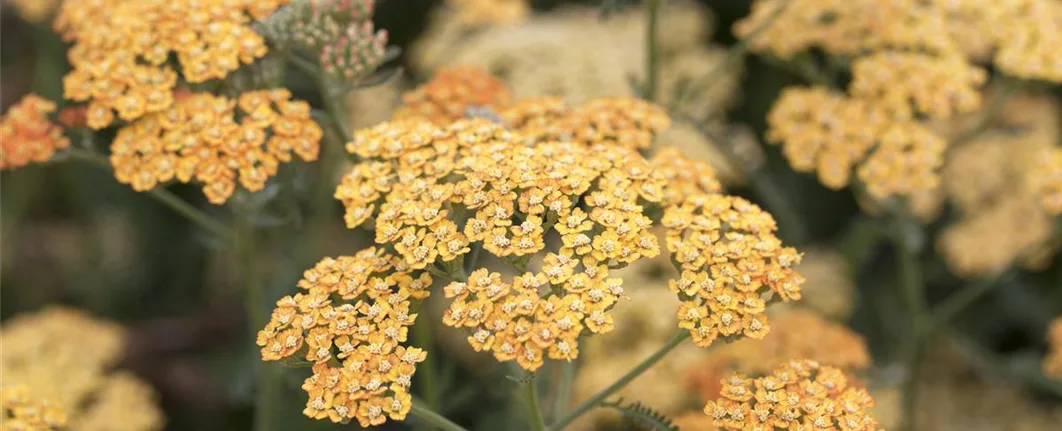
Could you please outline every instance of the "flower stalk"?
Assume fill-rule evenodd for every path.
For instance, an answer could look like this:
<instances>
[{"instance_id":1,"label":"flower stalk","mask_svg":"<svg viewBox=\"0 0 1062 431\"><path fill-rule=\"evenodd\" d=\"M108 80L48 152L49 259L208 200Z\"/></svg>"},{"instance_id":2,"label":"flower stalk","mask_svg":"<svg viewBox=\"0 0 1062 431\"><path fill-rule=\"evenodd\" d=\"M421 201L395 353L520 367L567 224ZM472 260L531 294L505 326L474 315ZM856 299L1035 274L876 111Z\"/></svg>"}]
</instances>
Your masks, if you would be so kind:
<instances>
[{"instance_id":1,"label":"flower stalk","mask_svg":"<svg viewBox=\"0 0 1062 431\"><path fill-rule=\"evenodd\" d=\"M469 431L432 410L425 405L424 401L418 399L414 399L411 407L410 414L429 425L437 429L444 431Z\"/></svg>"},{"instance_id":2,"label":"flower stalk","mask_svg":"<svg viewBox=\"0 0 1062 431\"><path fill-rule=\"evenodd\" d=\"M661 0L647 0L646 5L647 10L646 45L646 80L644 84L643 97L649 101L654 101L657 99L659 86L660 56L658 38L659 40L659 16L663 1Z\"/></svg>"},{"instance_id":3,"label":"flower stalk","mask_svg":"<svg viewBox=\"0 0 1062 431\"><path fill-rule=\"evenodd\" d=\"M921 227L916 220L897 214L895 222L894 245L899 273L900 288L906 304L911 332L904 342L902 356L905 372L903 384L901 389L903 413L901 430L914 430L914 414L918 405L917 386L928 333L925 329L928 322L923 271L919 257L922 248L920 243Z\"/></svg>"},{"instance_id":4,"label":"flower stalk","mask_svg":"<svg viewBox=\"0 0 1062 431\"><path fill-rule=\"evenodd\" d=\"M532 376L527 382L523 384L523 389L526 407L529 417L532 431L546 431L546 427L540 405L539 398L537 392L537 380Z\"/></svg>"}]
</instances>

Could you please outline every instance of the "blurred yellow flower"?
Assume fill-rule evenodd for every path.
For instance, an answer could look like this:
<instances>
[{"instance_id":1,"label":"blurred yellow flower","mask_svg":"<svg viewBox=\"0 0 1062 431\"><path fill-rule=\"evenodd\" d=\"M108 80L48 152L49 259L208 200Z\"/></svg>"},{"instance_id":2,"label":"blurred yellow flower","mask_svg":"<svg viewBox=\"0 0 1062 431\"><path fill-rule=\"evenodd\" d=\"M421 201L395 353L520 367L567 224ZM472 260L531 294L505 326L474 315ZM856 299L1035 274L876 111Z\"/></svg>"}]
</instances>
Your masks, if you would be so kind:
<instances>
[{"instance_id":1,"label":"blurred yellow flower","mask_svg":"<svg viewBox=\"0 0 1062 431\"><path fill-rule=\"evenodd\" d=\"M1057 216L1062 214L1062 147L1055 147L1042 153L1043 155L1029 174L1029 179L1034 195L1040 199L1040 205L1047 213Z\"/></svg>"},{"instance_id":2,"label":"blurred yellow flower","mask_svg":"<svg viewBox=\"0 0 1062 431\"><path fill-rule=\"evenodd\" d=\"M0 330L0 372L3 376L5 389L2 398L5 416L13 411L16 420L22 415L32 414L25 408L40 405L46 409L37 413L46 423L57 424L67 421L63 429L73 431L153 431L162 429L164 420L151 387L130 373L123 371L114 371L125 342L121 328L112 323L98 320L71 309L51 307L32 314L18 315L5 321ZM4 420L3 429L21 429L12 427L15 422ZM50 400L46 405L34 404L34 400ZM28 429L54 429L45 427Z\"/></svg>"},{"instance_id":3,"label":"blurred yellow flower","mask_svg":"<svg viewBox=\"0 0 1062 431\"><path fill-rule=\"evenodd\" d=\"M66 412L49 400L33 398L25 386L0 387L0 417L3 423L2 427L5 431L9 430L16 431L47 431L65 429L68 421Z\"/></svg>"},{"instance_id":4,"label":"blurred yellow flower","mask_svg":"<svg viewBox=\"0 0 1062 431\"><path fill-rule=\"evenodd\" d=\"M55 104L34 94L29 94L14 105L0 119L0 169L13 169L25 166L34 162L45 162L53 156L56 150L68 147L70 143L59 126L51 122L48 115L56 110Z\"/></svg>"},{"instance_id":5,"label":"blurred yellow flower","mask_svg":"<svg viewBox=\"0 0 1062 431\"><path fill-rule=\"evenodd\" d=\"M60 0L11 0L7 2L13 6L17 14L23 19L32 23L43 23L53 14L59 5Z\"/></svg>"},{"instance_id":6,"label":"blurred yellow flower","mask_svg":"<svg viewBox=\"0 0 1062 431\"><path fill-rule=\"evenodd\" d=\"M457 19L467 25L508 25L517 24L525 20L530 13L530 7L526 0L446 0L447 5L457 10Z\"/></svg>"},{"instance_id":7,"label":"blurred yellow flower","mask_svg":"<svg viewBox=\"0 0 1062 431\"><path fill-rule=\"evenodd\" d=\"M505 83L479 68L470 66L451 66L437 70L430 81L402 95L402 105L392 116L397 120L416 118L423 118L440 126L467 117L469 108L486 108L496 111L503 109L512 103L513 95Z\"/></svg>"}]
</instances>

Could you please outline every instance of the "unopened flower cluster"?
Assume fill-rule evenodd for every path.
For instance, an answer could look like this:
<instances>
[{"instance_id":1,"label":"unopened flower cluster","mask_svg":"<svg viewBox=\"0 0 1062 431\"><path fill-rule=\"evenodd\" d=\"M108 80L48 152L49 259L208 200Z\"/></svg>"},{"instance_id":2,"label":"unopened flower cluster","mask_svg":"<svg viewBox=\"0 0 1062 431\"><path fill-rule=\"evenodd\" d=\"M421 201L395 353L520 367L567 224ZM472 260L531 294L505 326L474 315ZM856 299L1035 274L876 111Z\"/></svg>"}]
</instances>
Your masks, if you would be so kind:
<instances>
[{"instance_id":1,"label":"unopened flower cluster","mask_svg":"<svg viewBox=\"0 0 1062 431\"><path fill-rule=\"evenodd\" d=\"M374 11L376 0L295 0L287 10L282 10L265 22L262 30L273 41L283 45L294 43L312 52L325 72L344 81L355 81L373 72L383 60L388 39L386 30L376 30L371 19Z\"/></svg>"},{"instance_id":2,"label":"unopened flower cluster","mask_svg":"<svg viewBox=\"0 0 1062 431\"><path fill-rule=\"evenodd\" d=\"M94 129L105 128L117 119L132 121L147 114L161 112L173 103L173 90L178 79L178 70L185 81L194 83L223 78L241 66L265 55L267 48L264 39L249 27L250 21L265 18L288 0L242 0L230 1L208 0L105 0L101 1L67 1L62 4L53 27L65 38L74 44L67 54L73 70L64 77L64 97L75 101L89 102L87 124ZM176 56L178 69L167 63L172 55Z\"/></svg>"},{"instance_id":3,"label":"unopened flower cluster","mask_svg":"<svg viewBox=\"0 0 1062 431\"><path fill-rule=\"evenodd\" d=\"M57 109L55 104L34 94L28 94L9 109L0 120L0 169L12 169L22 167L34 162L43 162L49 160L57 150L68 147L70 143L59 126L51 122L48 116Z\"/></svg>"},{"instance_id":4,"label":"unopened flower cluster","mask_svg":"<svg viewBox=\"0 0 1062 431\"><path fill-rule=\"evenodd\" d=\"M513 95L506 84L479 68L468 66L452 66L437 70L430 81L402 95L402 105L393 115L394 119L422 118L438 125L445 125L466 117L470 108L485 108L496 112L509 106L513 101Z\"/></svg>"},{"instance_id":5,"label":"unopened flower cluster","mask_svg":"<svg viewBox=\"0 0 1062 431\"><path fill-rule=\"evenodd\" d=\"M245 92L235 100L206 93L194 94L159 112L151 114L119 130L111 146L111 161L118 181L132 186L135 190L145 191L172 180L201 183L205 194L212 203L222 204L233 194L237 182L251 192L261 190L268 179L276 174L279 164L291 161L294 154L304 161L316 160L323 131L311 118L309 104L291 99L291 93L284 89Z\"/></svg>"},{"instance_id":6,"label":"unopened flower cluster","mask_svg":"<svg viewBox=\"0 0 1062 431\"><path fill-rule=\"evenodd\" d=\"M867 411L874 406L874 401L865 389L852 386L842 371L811 360L795 360L779 366L771 373L761 377L749 378L742 374L734 374L722 380L721 398L707 403L703 412L713 419L713 425L723 430L791 430L838 429L852 431L877 431L878 423Z\"/></svg>"},{"instance_id":7,"label":"unopened flower cluster","mask_svg":"<svg viewBox=\"0 0 1062 431\"><path fill-rule=\"evenodd\" d=\"M1044 358L1043 366L1044 374L1055 379L1062 380L1062 318L1057 318L1052 321L1048 330L1047 338L1049 349L1048 355Z\"/></svg>"},{"instance_id":8,"label":"unopened flower cluster","mask_svg":"<svg viewBox=\"0 0 1062 431\"><path fill-rule=\"evenodd\" d=\"M298 286L305 291L280 299L266 327L257 334L263 360L280 360L291 357L300 357L313 364L313 374L301 387L309 394L304 414L311 418L345 423L353 419L363 426L378 426L390 419L403 420L411 409L410 385L418 363L425 359L427 353L416 347L405 346L409 328L417 320L417 314L410 312L410 300L428 297L432 279L425 271L415 271L401 258L382 249L368 248L353 255L324 259L305 273Z\"/></svg>"},{"instance_id":9,"label":"unopened flower cluster","mask_svg":"<svg viewBox=\"0 0 1062 431\"><path fill-rule=\"evenodd\" d=\"M48 308L33 314L19 315L7 320L0 329L0 372L4 378L2 396L4 429L62 429L72 431L152 431L162 429L164 418L155 401L155 395L149 386L130 373L122 371L112 371L119 359L124 342L122 330L112 323L96 320L75 310L60 308ZM30 428L15 428L14 424L28 424Z\"/></svg>"}]
</instances>

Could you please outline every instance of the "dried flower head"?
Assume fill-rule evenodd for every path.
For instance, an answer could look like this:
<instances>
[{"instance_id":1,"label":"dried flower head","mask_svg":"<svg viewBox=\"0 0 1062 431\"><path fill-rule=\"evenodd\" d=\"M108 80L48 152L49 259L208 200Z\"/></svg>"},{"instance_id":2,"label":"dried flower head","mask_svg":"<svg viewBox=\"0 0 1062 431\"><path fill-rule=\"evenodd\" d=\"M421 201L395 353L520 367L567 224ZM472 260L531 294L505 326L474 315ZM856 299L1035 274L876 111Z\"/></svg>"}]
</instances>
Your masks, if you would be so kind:
<instances>
[{"instance_id":1,"label":"dried flower head","mask_svg":"<svg viewBox=\"0 0 1062 431\"><path fill-rule=\"evenodd\" d=\"M56 150L68 147L70 142L63 134L62 129L57 125L52 123L47 116L56 110L55 104L34 94L29 94L9 109L0 120L0 169L12 169L22 167L34 162L45 162L53 156Z\"/></svg>"},{"instance_id":2,"label":"dried flower head","mask_svg":"<svg viewBox=\"0 0 1062 431\"><path fill-rule=\"evenodd\" d=\"M118 360L124 343L124 335L120 327L112 323L94 319L73 309L48 308L36 313L12 317L0 327L0 371L6 384L24 388L11 392L4 388L2 399L5 420L13 412L16 419L21 415L30 415L54 424L69 418L64 429L74 431L153 431L162 429L164 420L151 387L128 372L112 371ZM35 413L29 411L35 405L46 409ZM46 404L34 404L34 400L51 400ZM15 423L4 420L4 430ZM43 427L27 429L53 429Z\"/></svg>"},{"instance_id":3,"label":"dried flower head","mask_svg":"<svg viewBox=\"0 0 1062 431\"><path fill-rule=\"evenodd\" d=\"M403 106L394 113L394 119L422 118L439 125L444 125L466 117L468 109L483 107L498 111L507 107L514 100L511 91L505 83L479 68L470 66L453 66L437 70L430 81L402 95Z\"/></svg>"},{"instance_id":4,"label":"dried flower head","mask_svg":"<svg viewBox=\"0 0 1062 431\"><path fill-rule=\"evenodd\" d=\"M510 25L522 22L530 15L530 7L526 0L446 0L447 5L457 10L457 19L465 25Z\"/></svg>"},{"instance_id":5,"label":"dried flower head","mask_svg":"<svg viewBox=\"0 0 1062 431\"><path fill-rule=\"evenodd\" d=\"M33 397L25 386L6 386L0 389L0 418L3 422L3 429L15 431L25 430L30 431L48 431L65 429L68 419L66 412L52 401Z\"/></svg>"},{"instance_id":6,"label":"dried flower head","mask_svg":"<svg viewBox=\"0 0 1062 431\"><path fill-rule=\"evenodd\" d=\"M777 367L771 374L755 378L749 378L742 374L734 374L722 380L721 398L708 402L703 412L713 419L713 424L723 430L757 430L783 429L787 430L838 429L857 431L877 431L877 421L867 412L875 403L865 389L851 386L841 370L810 360L794 360Z\"/></svg>"},{"instance_id":7,"label":"dried flower head","mask_svg":"<svg viewBox=\"0 0 1062 431\"><path fill-rule=\"evenodd\" d=\"M118 181L130 185L137 191L145 191L172 180L201 183L205 194L212 203L223 204L233 193L237 181L250 192L259 191L276 172L279 164L291 161L293 153L306 162L316 160L323 131L311 118L309 104L291 99L290 91L279 89L242 93L236 101L207 93L195 94L159 112L151 114L119 130L111 146L111 161Z\"/></svg>"},{"instance_id":8,"label":"dried flower head","mask_svg":"<svg viewBox=\"0 0 1062 431\"><path fill-rule=\"evenodd\" d=\"M1049 349L1048 355L1044 358L1043 366L1044 374L1055 379L1062 380L1062 318L1057 318L1052 321L1048 330L1047 337Z\"/></svg>"},{"instance_id":9,"label":"dried flower head","mask_svg":"<svg viewBox=\"0 0 1062 431\"><path fill-rule=\"evenodd\" d=\"M116 115L122 120L131 121L147 114L161 112L173 103L172 93L178 78L176 69L168 63L171 54L175 54L183 80L194 83L223 78L241 66L263 56L268 51L265 42L249 25L252 20L264 18L288 0L239 0L226 2L189 0L109 0L92 2L69 1L62 3L54 28L74 44L67 55L74 69L64 77L64 97L75 101L88 102L88 126L98 130L112 124Z\"/></svg>"},{"instance_id":10,"label":"dried flower head","mask_svg":"<svg viewBox=\"0 0 1062 431\"><path fill-rule=\"evenodd\" d=\"M419 348L403 345L418 315L411 312L411 299L424 299L433 280L426 271L414 271L403 259L384 250L370 247L351 256L323 259L313 268L306 270L298 285L304 292L281 298L264 329L258 333L256 342L260 347L263 360L270 361L301 357L313 364L313 373L301 387L309 395L303 412L307 417L345 423L355 418L363 427L381 425L389 419L402 421L411 409L410 388L417 364L426 358L427 353Z\"/></svg>"},{"instance_id":11,"label":"dried flower head","mask_svg":"<svg viewBox=\"0 0 1062 431\"><path fill-rule=\"evenodd\" d=\"M1043 152L1043 155L1035 166L1029 173L1028 179L1035 197L1039 198L1042 209L1048 213L1057 216L1062 214L1062 148L1057 147Z\"/></svg>"}]
</instances>

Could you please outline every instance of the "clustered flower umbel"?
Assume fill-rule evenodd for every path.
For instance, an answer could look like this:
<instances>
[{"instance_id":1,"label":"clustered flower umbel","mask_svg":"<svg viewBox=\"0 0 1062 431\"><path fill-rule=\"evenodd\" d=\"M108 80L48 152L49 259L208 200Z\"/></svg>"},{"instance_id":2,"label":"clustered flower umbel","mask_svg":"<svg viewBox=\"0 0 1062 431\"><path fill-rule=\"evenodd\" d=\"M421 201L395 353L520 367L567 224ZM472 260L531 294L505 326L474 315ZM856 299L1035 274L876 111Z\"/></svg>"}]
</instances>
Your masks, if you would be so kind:
<instances>
[{"instance_id":1,"label":"clustered flower umbel","mask_svg":"<svg viewBox=\"0 0 1062 431\"><path fill-rule=\"evenodd\" d=\"M355 418L362 426L380 425L388 419L403 420L411 408L410 384L417 364L426 358L426 352L418 348L401 345L407 340L408 328L417 320L417 314L410 314L410 300L426 298L433 278L424 271L415 271L400 257L379 248L370 247L351 256L324 259L305 273L298 286L305 292L280 299L267 325L256 337L264 360L278 360L297 355L313 363L313 374L302 386L309 396L304 413L307 417L345 423Z\"/></svg>"},{"instance_id":2,"label":"clustered flower umbel","mask_svg":"<svg viewBox=\"0 0 1062 431\"><path fill-rule=\"evenodd\" d=\"M100 0L100 1L64 1L55 22L55 28L66 40L75 43L67 55L74 69L64 77L64 97L79 102L88 101L87 125L96 130L114 123L116 113L121 120L132 121L147 114L161 112L173 104L173 91L178 79L177 70L167 62L172 54L176 54L181 76L186 82L197 83L223 78L244 64L248 64L267 53L266 41L248 26L251 21L265 18L288 0Z\"/></svg>"},{"instance_id":3,"label":"clustered flower umbel","mask_svg":"<svg viewBox=\"0 0 1062 431\"><path fill-rule=\"evenodd\" d=\"M1062 380L1062 317L1058 317L1052 321L1048 330L1047 339L1049 351L1043 362L1043 370L1045 375L1058 380Z\"/></svg>"},{"instance_id":4,"label":"clustered flower umbel","mask_svg":"<svg viewBox=\"0 0 1062 431\"><path fill-rule=\"evenodd\" d=\"M0 328L0 374L3 378L0 400L4 429L35 429L46 430L59 428L70 431L153 431L162 429L164 420L151 387L131 373L113 370L120 358L124 343L124 335L120 327L110 322L98 320L75 310L57 307L50 307L34 313L18 315L6 320ZM19 428L14 425L29 425L29 428Z\"/></svg>"},{"instance_id":5,"label":"clustered flower umbel","mask_svg":"<svg viewBox=\"0 0 1062 431\"><path fill-rule=\"evenodd\" d=\"M294 0L289 8L277 13L264 24L263 30L274 42L282 44L294 43L314 53L324 71L343 81L355 81L372 73L381 63L385 54L388 39L386 30L376 30L372 20L376 0Z\"/></svg>"},{"instance_id":6,"label":"clustered flower umbel","mask_svg":"<svg viewBox=\"0 0 1062 431\"><path fill-rule=\"evenodd\" d=\"M851 385L843 371L811 360L795 360L779 366L770 374L761 377L749 378L742 374L734 374L722 380L721 398L707 403L703 412L713 419L713 424L723 430L803 430L836 429L848 431L877 431L878 423L867 411L874 406L874 401L865 389Z\"/></svg>"},{"instance_id":7,"label":"clustered flower umbel","mask_svg":"<svg viewBox=\"0 0 1062 431\"><path fill-rule=\"evenodd\" d=\"M640 99L617 97L591 99L574 106L567 104L562 98L525 98L499 113L507 126L518 132L528 142L537 142L549 140L570 141L586 145L601 144L637 149L649 148L657 134L671 126L671 120L663 108Z\"/></svg>"},{"instance_id":8,"label":"clustered flower umbel","mask_svg":"<svg viewBox=\"0 0 1062 431\"><path fill-rule=\"evenodd\" d=\"M1039 198L1041 207L1049 214L1056 216L1062 215L1062 148L1056 147L1045 151L1044 155L1030 172L1028 178L1034 194Z\"/></svg>"},{"instance_id":9,"label":"clustered flower umbel","mask_svg":"<svg viewBox=\"0 0 1062 431\"><path fill-rule=\"evenodd\" d=\"M13 169L25 166L34 162L45 162L55 154L56 150L68 147L70 143L59 126L51 122L49 115L57 109L55 104L34 94L28 94L9 109L0 120L0 169Z\"/></svg>"},{"instance_id":10,"label":"clustered flower umbel","mask_svg":"<svg viewBox=\"0 0 1062 431\"><path fill-rule=\"evenodd\" d=\"M511 105L514 99L511 91L504 82L479 68L468 66L451 66L441 68L434 72L431 80L402 95L402 106L393 113L393 119L398 120L412 118L421 118L439 125L445 125L466 117L470 108L485 108L497 112Z\"/></svg>"},{"instance_id":11,"label":"clustered flower umbel","mask_svg":"<svg viewBox=\"0 0 1062 431\"><path fill-rule=\"evenodd\" d=\"M204 193L213 204L222 204L233 194L237 180L246 189L253 192L263 189L268 179L276 174L279 164L291 161L293 153L304 161L316 161L323 131L310 115L310 107L306 102L293 100L287 89L245 92L236 100L207 93L193 94L159 112L150 114L119 130L111 146L110 159L119 182L129 184L137 191L145 191L174 179L186 183L193 181L203 184Z\"/></svg>"},{"instance_id":12,"label":"clustered flower umbel","mask_svg":"<svg viewBox=\"0 0 1062 431\"><path fill-rule=\"evenodd\" d=\"M0 388L0 419L5 430L19 431L23 430L32 431L50 431L63 429L68 424L68 418L66 412L54 402L47 399L34 397L25 386L6 386Z\"/></svg>"}]
</instances>

